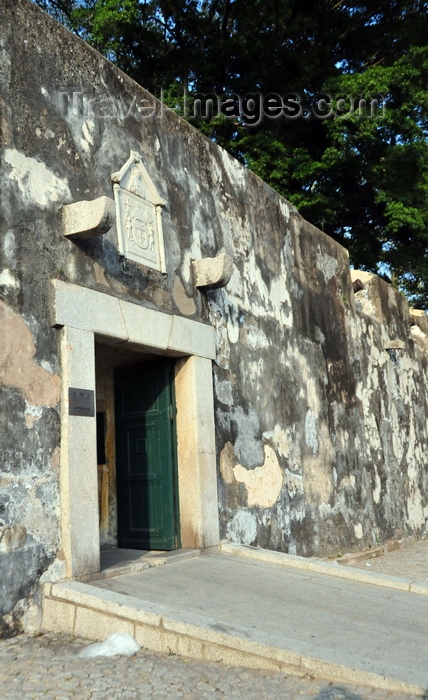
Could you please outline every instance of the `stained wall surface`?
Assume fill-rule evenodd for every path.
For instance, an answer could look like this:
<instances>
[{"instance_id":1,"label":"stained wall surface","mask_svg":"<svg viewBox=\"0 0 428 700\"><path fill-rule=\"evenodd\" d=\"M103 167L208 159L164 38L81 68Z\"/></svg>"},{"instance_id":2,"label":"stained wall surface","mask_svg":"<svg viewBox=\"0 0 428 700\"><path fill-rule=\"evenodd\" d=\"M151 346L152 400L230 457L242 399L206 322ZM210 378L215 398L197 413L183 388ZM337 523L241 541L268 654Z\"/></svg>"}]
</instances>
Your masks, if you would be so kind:
<instances>
[{"instance_id":1,"label":"stained wall surface","mask_svg":"<svg viewBox=\"0 0 428 700\"><path fill-rule=\"evenodd\" d=\"M217 335L217 358L213 366L221 535L234 541L304 555L328 555L369 546L381 540L425 531L428 514L427 464L427 329L424 315L411 315L406 301L392 288L375 277L366 277L363 290L353 294L347 251L301 218L291 205L231 157L162 105L97 53L25 0L0 4L0 324L2 341L0 355L0 613L4 634L37 622L38 582L64 577L59 524L60 375L59 332L52 325L51 279L61 279L155 309L213 325ZM64 237L63 205L113 195L111 174L122 167L132 151L138 152L164 204L162 215L166 272L154 271L119 254L116 225L103 237L73 241ZM233 259L233 274L227 287L207 292L196 288L191 261L214 256L223 250Z\"/></svg>"}]
</instances>

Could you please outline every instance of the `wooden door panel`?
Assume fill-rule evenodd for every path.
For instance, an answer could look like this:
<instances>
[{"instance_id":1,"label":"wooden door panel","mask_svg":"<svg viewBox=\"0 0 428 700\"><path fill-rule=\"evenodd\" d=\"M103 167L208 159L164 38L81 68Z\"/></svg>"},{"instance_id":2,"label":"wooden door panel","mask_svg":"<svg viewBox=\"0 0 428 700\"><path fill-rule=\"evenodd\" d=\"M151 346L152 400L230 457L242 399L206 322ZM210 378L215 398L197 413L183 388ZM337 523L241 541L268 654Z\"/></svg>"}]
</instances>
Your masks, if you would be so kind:
<instances>
[{"instance_id":1,"label":"wooden door panel","mask_svg":"<svg viewBox=\"0 0 428 700\"><path fill-rule=\"evenodd\" d=\"M174 432L171 418L174 414L172 407L173 397L171 387L172 375L170 361L117 371L115 388L116 394L117 487L118 503L118 536L119 546L146 549L175 549L178 545L178 498L175 468Z\"/></svg>"}]
</instances>

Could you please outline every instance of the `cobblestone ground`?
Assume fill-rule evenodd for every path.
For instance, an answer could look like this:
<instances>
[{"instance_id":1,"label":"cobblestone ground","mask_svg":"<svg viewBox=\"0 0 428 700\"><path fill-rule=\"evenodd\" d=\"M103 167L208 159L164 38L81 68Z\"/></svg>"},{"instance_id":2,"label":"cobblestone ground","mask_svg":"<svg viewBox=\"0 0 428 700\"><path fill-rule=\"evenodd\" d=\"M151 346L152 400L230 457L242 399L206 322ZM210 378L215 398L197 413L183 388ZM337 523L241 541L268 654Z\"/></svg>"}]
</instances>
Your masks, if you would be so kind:
<instances>
[{"instance_id":1,"label":"cobblestone ground","mask_svg":"<svg viewBox=\"0 0 428 700\"><path fill-rule=\"evenodd\" d=\"M424 540L413 545L404 547L375 558L353 563L347 563L346 565L388 575L397 576L408 580L428 583L428 540Z\"/></svg>"},{"instance_id":2,"label":"cobblestone ground","mask_svg":"<svg viewBox=\"0 0 428 700\"><path fill-rule=\"evenodd\" d=\"M111 700L179 698L186 699L221 698L247 700L261 700L269 698L279 698L285 700L416 700L417 696L333 683L308 677L300 678L277 672L251 670L227 666L222 664L162 655L142 650L130 659L123 657L88 659L77 659L78 652L89 642L60 635L48 634L35 638L24 635L0 642L0 699L5 700L28 700L32 699L55 700L68 700L73 697L82 700Z\"/></svg>"}]
</instances>

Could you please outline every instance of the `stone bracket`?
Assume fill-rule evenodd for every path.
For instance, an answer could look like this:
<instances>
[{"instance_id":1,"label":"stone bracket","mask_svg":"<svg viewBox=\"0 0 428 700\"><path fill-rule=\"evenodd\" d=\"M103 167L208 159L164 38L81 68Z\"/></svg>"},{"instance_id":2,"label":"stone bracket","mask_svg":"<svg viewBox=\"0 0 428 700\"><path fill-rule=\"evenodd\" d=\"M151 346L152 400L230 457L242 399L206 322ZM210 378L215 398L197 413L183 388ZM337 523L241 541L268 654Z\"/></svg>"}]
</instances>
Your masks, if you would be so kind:
<instances>
[{"instance_id":1,"label":"stone bracket","mask_svg":"<svg viewBox=\"0 0 428 700\"><path fill-rule=\"evenodd\" d=\"M84 200L63 206L64 235L71 239L86 239L101 236L109 231L115 221L115 203L113 199L106 196L102 196L94 200Z\"/></svg>"},{"instance_id":2,"label":"stone bracket","mask_svg":"<svg viewBox=\"0 0 428 700\"><path fill-rule=\"evenodd\" d=\"M428 350L428 337L421 329L418 325L413 325L410 329L410 338L420 347L425 350Z\"/></svg>"},{"instance_id":3,"label":"stone bracket","mask_svg":"<svg viewBox=\"0 0 428 700\"><path fill-rule=\"evenodd\" d=\"M222 253L212 258L204 258L200 260L193 261L193 267L195 279L195 287L208 290L224 287L229 283L233 270L233 259L225 253Z\"/></svg>"},{"instance_id":4,"label":"stone bracket","mask_svg":"<svg viewBox=\"0 0 428 700\"><path fill-rule=\"evenodd\" d=\"M383 343L383 348L386 350L404 350L406 347L406 343L403 341L399 339L389 339Z\"/></svg>"},{"instance_id":5,"label":"stone bracket","mask_svg":"<svg viewBox=\"0 0 428 700\"><path fill-rule=\"evenodd\" d=\"M425 311L417 309L410 308L410 313L411 325L418 326L422 332L426 335L428 335L428 317Z\"/></svg>"}]
</instances>

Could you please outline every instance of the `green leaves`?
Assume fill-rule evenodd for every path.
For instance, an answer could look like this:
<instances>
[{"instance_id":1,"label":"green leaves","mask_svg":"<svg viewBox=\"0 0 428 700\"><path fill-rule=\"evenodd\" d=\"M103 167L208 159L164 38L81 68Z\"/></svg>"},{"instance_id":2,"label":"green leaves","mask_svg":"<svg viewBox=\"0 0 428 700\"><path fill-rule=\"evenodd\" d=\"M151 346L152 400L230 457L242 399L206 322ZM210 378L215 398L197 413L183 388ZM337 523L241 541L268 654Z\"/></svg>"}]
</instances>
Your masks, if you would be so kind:
<instances>
[{"instance_id":1,"label":"green leaves","mask_svg":"<svg viewBox=\"0 0 428 700\"><path fill-rule=\"evenodd\" d=\"M306 218L349 248L352 264L391 276L412 298L415 305L428 304L427 232L428 192L428 3L417 0L359 0L255 0L250 4L241 0L35 0L110 58L145 87L158 94L161 86L168 104L179 111L184 108L182 97L177 97L177 88L188 89L191 104L197 92L229 95L297 93L305 105L301 118L264 118L256 126L248 126L242 118L214 114L210 119L192 119L192 123L295 204ZM331 96L331 114L324 119L317 118L312 100L320 92ZM378 109L371 112L370 99L380 97Z\"/></svg>"}]
</instances>

